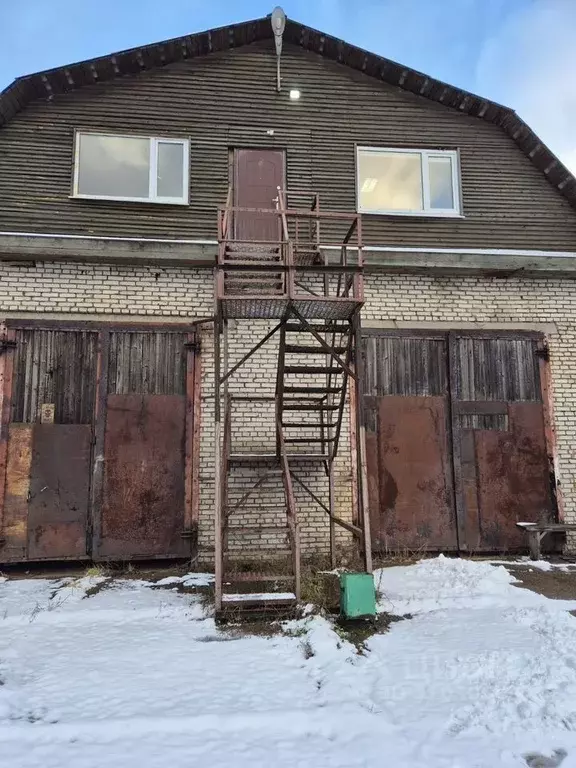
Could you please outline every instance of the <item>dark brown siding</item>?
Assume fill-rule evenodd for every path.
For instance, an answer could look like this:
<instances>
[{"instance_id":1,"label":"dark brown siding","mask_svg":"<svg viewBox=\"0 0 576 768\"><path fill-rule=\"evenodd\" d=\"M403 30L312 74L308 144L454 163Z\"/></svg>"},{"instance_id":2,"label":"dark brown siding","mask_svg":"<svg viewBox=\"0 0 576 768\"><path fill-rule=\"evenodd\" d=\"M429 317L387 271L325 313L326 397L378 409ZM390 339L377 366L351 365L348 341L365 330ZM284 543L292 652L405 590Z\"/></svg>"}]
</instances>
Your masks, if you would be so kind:
<instances>
[{"instance_id":1,"label":"dark brown siding","mask_svg":"<svg viewBox=\"0 0 576 768\"><path fill-rule=\"evenodd\" d=\"M465 220L364 216L365 241L379 245L491 247L572 250L576 247L576 213L504 132L494 125L397 89L300 49L287 46L282 59L284 92L276 94L273 42L266 42L128 77L30 105L0 132L0 230L149 237L214 238L216 234L216 206L225 199L229 175L228 148L235 146L286 147L288 185L319 190L324 208L351 210L355 205L355 144L455 148L460 149ZM191 137L191 207L69 200L74 128ZM286 92L291 85L301 89L302 100L290 103Z\"/></svg>"}]
</instances>

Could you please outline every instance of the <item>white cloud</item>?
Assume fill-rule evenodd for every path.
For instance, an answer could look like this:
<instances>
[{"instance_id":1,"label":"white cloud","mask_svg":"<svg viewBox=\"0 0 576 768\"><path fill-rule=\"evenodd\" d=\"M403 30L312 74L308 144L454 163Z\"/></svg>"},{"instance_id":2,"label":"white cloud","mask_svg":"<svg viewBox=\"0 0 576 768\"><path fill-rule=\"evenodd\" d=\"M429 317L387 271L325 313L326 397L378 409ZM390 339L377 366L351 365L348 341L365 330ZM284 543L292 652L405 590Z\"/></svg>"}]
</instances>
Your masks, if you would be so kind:
<instances>
[{"instance_id":1,"label":"white cloud","mask_svg":"<svg viewBox=\"0 0 576 768\"><path fill-rule=\"evenodd\" d=\"M476 91L514 108L519 114L572 171L576 173L576 2L572 0L533 0L530 4L507 19L486 42L478 59Z\"/></svg>"}]
</instances>

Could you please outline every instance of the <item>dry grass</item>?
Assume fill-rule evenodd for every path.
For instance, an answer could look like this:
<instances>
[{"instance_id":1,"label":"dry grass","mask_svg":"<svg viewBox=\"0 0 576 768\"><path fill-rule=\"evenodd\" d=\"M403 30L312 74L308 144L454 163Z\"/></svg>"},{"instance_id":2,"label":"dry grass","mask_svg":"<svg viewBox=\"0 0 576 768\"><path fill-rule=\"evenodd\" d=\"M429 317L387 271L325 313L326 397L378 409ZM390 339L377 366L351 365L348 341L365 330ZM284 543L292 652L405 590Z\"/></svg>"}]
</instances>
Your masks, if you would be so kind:
<instances>
[{"instance_id":1,"label":"dry grass","mask_svg":"<svg viewBox=\"0 0 576 768\"><path fill-rule=\"evenodd\" d=\"M113 575L113 571L110 567L99 564L89 566L85 571L84 574L85 577L92 578L96 577L107 578L111 577Z\"/></svg>"},{"instance_id":2,"label":"dry grass","mask_svg":"<svg viewBox=\"0 0 576 768\"><path fill-rule=\"evenodd\" d=\"M317 612L333 613L338 612L339 606L339 582L337 574L320 571L305 570L301 576L301 601L306 604L311 604Z\"/></svg>"}]
</instances>

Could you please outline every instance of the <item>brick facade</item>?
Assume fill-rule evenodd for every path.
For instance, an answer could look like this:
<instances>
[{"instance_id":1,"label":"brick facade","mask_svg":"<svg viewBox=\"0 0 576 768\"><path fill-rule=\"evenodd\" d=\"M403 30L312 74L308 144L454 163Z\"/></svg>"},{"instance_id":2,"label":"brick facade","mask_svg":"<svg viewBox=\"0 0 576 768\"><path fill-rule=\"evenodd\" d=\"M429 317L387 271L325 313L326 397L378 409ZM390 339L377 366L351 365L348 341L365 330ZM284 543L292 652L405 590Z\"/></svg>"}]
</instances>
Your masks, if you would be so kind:
<instances>
[{"instance_id":1,"label":"brick facade","mask_svg":"<svg viewBox=\"0 0 576 768\"><path fill-rule=\"evenodd\" d=\"M573 395L576 378L576 283L570 280L520 278L446 277L399 274L371 274L366 276L363 321L365 326L390 325L397 321L406 327L445 324L446 328L470 327L474 323L496 327L522 328L546 325L550 351L557 447L557 466L567 521L576 522L576 412ZM175 322L205 317L213 313L212 278L211 270L39 262L22 264L0 263L0 316L24 317L41 313L55 316L100 319L125 316ZM202 416L200 470L200 548L208 558L212 543L214 476L212 331L208 325L202 328ZM256 406L239 406L236 451L264 450L266 443L272 448L274 440L273 402L264 400ZM273 396L275 386L276 348L272 339L230 381L231 393ZM304 553L326 548L329 534L326 514L296 486L295 490L300 505ZM267 322L241 321L230 322L229 366L233 365L270 327ZM351 518L351 500L349 436L345 430L336 471L335 493L337 513L343 518ZM274 525L280 519L276 503L282 498L280 486L271 482L269 487L236 522ZM230 542L231 548L276 549L281 543L278 532L254 533ZM301 467L307 483L325 498L326 480L321 468ZM238 470L232 497L237 500L249 479L249 470ZM346 542L349 535L342 531L339 541Z\"/></svg>"}]
</instances>

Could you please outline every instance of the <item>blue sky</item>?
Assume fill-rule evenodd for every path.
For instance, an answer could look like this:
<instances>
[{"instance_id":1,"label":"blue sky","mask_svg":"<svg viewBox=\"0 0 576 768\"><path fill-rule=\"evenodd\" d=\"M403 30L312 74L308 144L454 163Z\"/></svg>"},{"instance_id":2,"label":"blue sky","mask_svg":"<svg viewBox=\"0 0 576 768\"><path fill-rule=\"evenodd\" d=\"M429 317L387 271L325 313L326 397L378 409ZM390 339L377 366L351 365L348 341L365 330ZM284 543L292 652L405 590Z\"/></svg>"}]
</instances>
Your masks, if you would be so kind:
<instances>
[{"instance_id":1,"label":"blue sky","mask_svg":"<svg viewBox=\"0 0 576 768\"><path fill-rule=\"evenodd\" d=\"M290 17L439 78L515 108L562 160L576 170L576 0L284 0L283 8ZM275 0L214 0L208 3L198 0L100 0L91 3L71 0L0 0L0 90L18 76L127 48L267 14L272 10Z\"/></svg>"}]
</instances>

